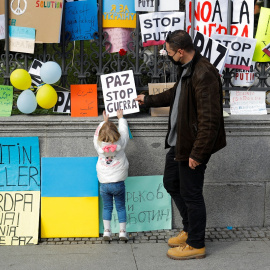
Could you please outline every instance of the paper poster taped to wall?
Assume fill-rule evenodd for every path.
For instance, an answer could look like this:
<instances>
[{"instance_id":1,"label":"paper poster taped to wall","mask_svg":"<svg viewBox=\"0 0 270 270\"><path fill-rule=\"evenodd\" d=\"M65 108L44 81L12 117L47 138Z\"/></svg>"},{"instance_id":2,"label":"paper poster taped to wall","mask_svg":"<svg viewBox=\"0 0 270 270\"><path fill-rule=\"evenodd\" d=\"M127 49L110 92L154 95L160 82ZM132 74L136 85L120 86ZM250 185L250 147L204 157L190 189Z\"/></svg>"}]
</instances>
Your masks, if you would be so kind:
<instances>
[{"instance_id":1,"label":"paper poster taped to wall","mask_svg":"<svg viewBox=\"0 0 270 270\"><path fill-rule=\"evenodd\" d=\"M13 87L11 86L4 85L0 85L0 116L2 116L6 117L11 116L11 114L13 103Z\"/></svg>"},{"instance_id":2,"label":"paper poster taped to wall","mask_svg":"<svg viewBox=\"0 0 270 270\"><path fill-rule=\"evenodd\" d=\"M97 85L95 84L82 84L80 85L72 85L70 86L71 92L71 117L94 117L98 116L98 112L97 93Z\"/></svg>"},{"instance_id":3,"label":"paper poster taped to wall","mask_svg":"<svg viewBox=\"0 0 270 270\"><path fill-rule=\"evenodd\" d=\"M98 31L97 7L97 1L76 1L74 2L69 2L65 3L65 31L71 33L70 41L78 40L89 40L93 39L93 34Z\"/></svg>"},{"instance_id":4,"label":"paper poster taped to wall","mask_svg":"<svg viewBox=\"0 0 270 270\"><path fill-rule=\"evenodd\" d=\"M101 75L101 81L103 93L105 107L106 113L110 117L117 116L117 110L122 109L124 115L139 112L139 106L138 101L133 100L137 97L135 82L132 69L125 71L114 73L109 74Z\"/></svg>"},{"instance_id":5,"label":"paper poster taped to wall","mask_svg":"<svg viewBox=\"0 0 270 270\"><path fill-rule=\"evenodd\" d=\"M155 176L143 176L129 177L125 180L126 192L127 232L133 232L148 231L166 229L171 229L172 223L171 197L164 188L163 183L163 175L157 175ZM111 228L113 233L119 233L119 223L115 204L112 215ZM103 232L102 208L103 208L102 200L100 197L100 232Z\"/></svg>"},{"instance_id":6,"label":"paper poster taped to wall","mask_svg":"<svg viewBox=\"0 0 270 270\"><path fill-rule=\"evenodd\" d=\"M209 37L213 34L218 34L227 35L227 28L228 0L195 0L195 19L194 30L198 31ZM254 0L232 0L231 3L232 10L231 33L229 34L243 37L253 38L254 18ZM191 0L186 0L186 29L189 34L191 29L191 24L192 4Z\"/></svg>"},{"instance_id":7,"label":"paper poster taped to wall","mask_svg":"<svg viewBox=\"0 0 270 270\"><path fill-rule=\"evenodd\" d=\"M40 163L39 146L39 142L38 137L1 137L0 140L0 191L30 191L40 191Z\"/></svg>"},{"instance_id":8,"label":"paper poster taped to wall","mask_svg":"<svg viewBox=\"0 0 270 270\"><path fill-rule=\"evenodd\" d=\"M238 69L249 70L251 65L254 52L256 44L256 39L245 38L236 36L226 35L217 35L215 34L211 37L223 45L228 48L228 51L225 63L225 67Z\"/></svg>"},{"instance_id":9,"label":"paper poster taped to wall","mask_svg":"<svg viewBox=\"0 0 270 270\"><path fill-rule=\"evenodd\" d=\"M132 28L136 28L136 14L134 0L109 0L103 2L103 26L104 28L119 27Z\"/></svg>"},{"instance_id":10,"label":"paper poster taped to wall","mask_svg":"<svg viewBox=\"0 0 270 270\"><path fill-rule=\"evenodd\" d=\"M40 201L40 191L15 191L5 192L1 191L0 194L0 245L29 245L38 244L39 223Z\"/></svg>"},{"instance_id":11,"label":"paper poster taped to wall","mask_svg":"<svg viewBox=\"0 0 270 270\"><path fill-rule=\"evenodd\" d=\"M172 31L184 29L184 24L185 12L156 12L154 13L148 13L140 15L139 14L141 28L142 40L144 47L154 45L161 45L165 43L166 37L169 31L174 32Z\"/></svg>"},{"instance_id":12,"label":"paper poster taped to wall","mask_svg":"<svg viewBox=\"0 0 270 270\"><path fill-rule=\"evenodd\" d=\"M9 11L10 25L23 27L36 28L36 43L59 43L60 41L61 26L62 20L63 0L51 1L42 1L38 0L36 1L32 1L28 0L20 1L9 0Z\"/></svg>"}]
</instances>

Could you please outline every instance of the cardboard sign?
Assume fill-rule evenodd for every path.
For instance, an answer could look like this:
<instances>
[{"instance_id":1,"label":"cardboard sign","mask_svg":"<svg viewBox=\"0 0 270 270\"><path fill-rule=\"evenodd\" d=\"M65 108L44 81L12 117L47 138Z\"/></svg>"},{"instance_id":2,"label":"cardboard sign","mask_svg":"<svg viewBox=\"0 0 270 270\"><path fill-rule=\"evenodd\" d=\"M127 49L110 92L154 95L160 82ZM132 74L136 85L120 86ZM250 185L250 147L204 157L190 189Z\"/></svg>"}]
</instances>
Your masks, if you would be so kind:
<instances>
[{"instance_id":1,"label":"cardboard sign","mask_svg":"<svg viewBox=\"0 0 270 270\"><path fill-rule=\"evenodd\" d=\"M228 52L227 57L225 63L225 67L238 69L249 70L252 62L252 59L254 52L256 44L256 40L254 39L240 37L227 35L217 35L215 34L211 37L225 46L228 48Z\"/></svg>"},{"instance_id":2,"label":"cardboard sign","mask_svg":"<svg viewBox=\"0 0 270 270\"><path fill-rule=\"evenodd\" d=\"M3 14L1 15L0 16L0 39L5 39L5 15Z\"/></svg>"},{"instance_id":3,"label":"cardboard sign","mask_svg":"<svg viewBox=\"0 0 270 270\"><path fill-rule=\"evenodd\" d=\"M199 32L196 32L194 40L194 45L195 49L199 50L203 56L207 58L218 70L221 75L222 73L227 55L228 49L224 46L218 42L206 36Z\"/></svg>"},{"instance_id":4,"label":"cardboard sign","mask_svg":"<svg viewBox=\"0 0 270 270\"><path fill-rule=\"evenodd\" d=\"M126 227L127 232L133 232L148 231L166 229L171 229L172 223L171 198L170 196L164 188L163 183L163 175L157 175L155 176L143 176L129 177L125 180L126 192L127 229ZM112 233L119 233L119 225L118 218L115 206L114 206L112 214L111 227ZM103 206L102 199L100 199L100 224L99 222L100 232L103 232L103 227L102 212Z\"/></svg>"},{"instance_id":5,"label":"cardboard sign","mask_svg":"<svg viewBox=\"0 0 270 270\"><path fill-rule=\"evenodd\" d=\"M30 75L32 80L32 84L36 84L34 85L39 86L42 82L40 75L40 68L41 68L43 64L44 63L36 59L34 59L32 63L28 72Z\"/></svg>"},{"instance_id":6,"label":"cardboard sign","mask_svg":"<svg viewBox=\"0 0 270 270\"><path fill-rule=\"evenodd\" d=\"M97 3L94 1L77 1L75 2L65 3L65 31L71 33L70 41L79 40L89 40L93 39L93 34L98 31L97 8Z\"/></svg>"},{"instance_id":7,"label":"cardboard sign","mask_svg":"<svg viewBox=\"0 0 270 270\"><path fill-rule=\"evenodd\" d=\"M9 16L11 25L24 27L35 28L36 30L36 43L60 43L60 37L62 17L63 0L51 1L44 1L36 0L38 1L30 0L9 0Z\"/></svg>"},{"instance_id":8,"label":"cardboard sign","mask_svg":"<svg viewBox=\"0 0 270 270\"><path fill-rule=\"evenodd\" d=\"M103 2L103 26L104 28L111 27L119 27L132 28L136 28L136 16L134 0L108 0Z\"/></svg>"},{"instance_id":9,"label":"cardboard sign","mask_svg":"<svg viewBox=\"0 0 270 270\"><path fill-rule=\"evenodd\" d=\"M98 112L97 93L97 85L95 84L81 84L79 85L72 85L70 86L71 92L71 117L94 117L98 116Z\"/></svg>"},{"instance_id":10,"label":"cardboard sign","mask_svg":"<svg viewBox=\"0 0 270 270\"><path fill-rule=\"evenodd\" d=\"M110 42L112 44L105 43L106 47L106 51L107 49L110 53L119 52L120 49L124 49L125 51L129 51L128 44L128 43L133 41L132 40L131 34L133 30L134 29L128 28L105 28L104 31L108 33L108 37L106 41ZM131 48L133 47L131 46L130 46ZM110 46L111 44L111 48Z\"/></svg>"},{"instance_id":11,"label":"cardboard sign","mask_svg":"<svg viewBox=\"0 0 270 270\"><path fill-rule=\"evenodd\" d=\"M195 20L194 29L202 33L207 36L211 37L212 34L218 34L227 35L227 24L228 4L228 0L195 0ZM231 33L229 34L244 37L253 38L254 16L254 0L232 0L231 3L232 10ZM190 33L191 27L191 16L192 4L191 0L186 0L186 28L188 33Z\"/></svg>"},{"instance_id":12,"label":"cardboard sign","mask_svg":"<svg viewBox=\"0 0 270 270\"><path fill-rule=\"evenodd\" d=\"M123 109L123 114L129 114L139 112L139 108L138 101L133 100L137 97L135 82L132 69L126 71L120 72L103 75L101 75L101 81L106 114L109 114L109 117L117 116L117 109Z\"/></svg>"},{"instance_id":13,"label":"cardboard sign","mask_svg":"<svg viewBox=\"0 0 270 270\"><path fill-rule=\"evenodd\" d=\"M22 27L13 26L9 26L9 50L12 51L16 52L29 53L33 54L34 53L35 43L35 30L34 28Z\"/></svg>"},{"instance_id":14,"label":"cardboard sign","mask_svg":"<svg viewBox=\"0 0 270 270\"><path fill-rule=\"evenodd\" d=\"M55 105L53 110L54 112L65 113L71 113L71 111L70 92L64 91L57 91L57 95L58 97L56 105Z\"/></svg>"},{"instance_id":15,"label":"cardboard sign","mask_svg":"<svg viewBox=\"0 0 270 270\"><path fill-rule=\"evenodd\" d=\"M0 85L0 116L2 116L7 117L11 115L12 108L13 102L13 88L12 86Z\"/></svg>"},{"instance_id":16,"label":"cardboard sign","mask_svg":"<svg viewBox=\"0 0 270 270\"><path fill-rule=\"evenodd\" d=\"M40 191L40 167L39 144L38 137L2 137L0 140L0 191L30 191Z\"/></svg>"},{"instance_id":17,"label":"cardboard sign","mask_svg":"<svg viewBox=\"0 0 270 270\"><path fill-rule=\"evenodd\" d=\"M266 105L266 95L265 91L230 91L230 110L232 115L260 115L267 114Z\"/></svg>"},{"instance_id":18,"label":"cardboard sign","mask_svg":"<svg viewBox=\"0 0 270 270\"><path fill-rule=\"evenodd\" d=\"M236 70L235 75L236 76L232 77L232 84L235 86L249 87L253 85L255 80L255 62L252 62L249 72L248 70Z\"/></svg>"},{"instance_id":19,"label":"cardboard sign","mask_svg":"<svg viewBox=\"0 0 270 270\"><path fill-rule=\"evenodd\" d=\"M40 191L12 191L10 192L0 192L0 245L29 245L38 244L39 221L40 201Z\"/></svg>"},{"instance_id":20,"label":"cardboard sign","mask_svg":"<svg viewBox=\"0 0 270 270\"><path fill-rule=\"evenodd\" d=\"M99 237L98 206L98 182L96 170L97 157L72 157L70 158L42 158L42 182L41 205L41 238L67 237Z\"/></svg>"},{"instance_id":21,"label":"cardboard sign","mask_svg":"<svg viewBox=\"0 0 270 270\"><path fill-rule=\"evenodd\" d=\"M254 53L253 57L253 61L258 62L269 62L270 60L270 56L263 51L263 50L270 42L270 9L261 7L260 15L256 34L255 39L257 39L256 47Z\"/></svg>"},{"instance_id":22,"label":"cardboard sign","mask_svg":"<svg viewBox=\"0 0 270 270\"><path fill-rule=\"evenodd\" d=\"M172 10L178 11L180 7L179 0L170 0L170 1L169 5L167 0L159 0L158 3L158 11L174 11ZM138 11L155 11L155 0L135 0L135 10Z\"/></svg>"},{"instance_id":23,"label":"cardboard sign","mask_svg":"<svg viewBox=\"0 0 270 270\"><path fill-rule=\"evenodd\" d=\"M160 45L164 44L168 32L177 30L184 29L184 24L185 12L156 12L154 13L148 13L140 15L139 16L141 28L142 40L144 47L154 45Z\"/></svg>"},{"instance_id":24,"label":"cardboard sign","mask_svg":"<svg viewBox=\"0 0 270 270\"><path fill-rule=\"evenodd\" d=\"M175 83L150 83L148 84L149 90L149 95L155 95L163 92L173 87ZM151 108L151 115L152 117L165 116L169 116L169 112L170 108L168 107L160 107L158 108Z\"/></svg>"},{"instance_id":25,"label":"cardboard sign","mask_svg":"<svg viewBox=\"0 0 270 270\"><path fill-rule=\"evenodd\" d=\"M269 44L265 46L262 50L262 51L270 57L270 42Z\"/></svg>"},{"instance_id":26,"label":"cardboard sign","mask_svg":"<svg viewBox=\"0 0 270 270\"><path fill-rule=\"evenodd\" d=\"M0 1L0 14L4 14L5 12L5 1Z\"/></svg>"}]
</instances>

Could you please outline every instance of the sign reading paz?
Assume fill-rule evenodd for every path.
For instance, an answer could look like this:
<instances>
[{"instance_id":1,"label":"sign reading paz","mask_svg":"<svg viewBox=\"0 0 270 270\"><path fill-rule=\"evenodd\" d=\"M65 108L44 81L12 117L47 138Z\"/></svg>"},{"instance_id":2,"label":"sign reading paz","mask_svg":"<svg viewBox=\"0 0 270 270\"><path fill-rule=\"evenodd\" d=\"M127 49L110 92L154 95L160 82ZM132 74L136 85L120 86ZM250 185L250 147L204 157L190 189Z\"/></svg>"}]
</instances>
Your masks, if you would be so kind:
<instances>
[{"instance_id":1,"label":"sign reading paz","mask_svg":"<svg viewBox=\"0 0 270 270\"><path fill-rule=\"evenodd\" d=\"M194 45L195 49L199 50L203 56L207 58L218 70L220 74L222 74L228 50L227 48L218 42L206 36L199 32L196 32L196 34L194 40Z\"/></svg>"},{"instance_id":2,"label":"sign reading paz","mask_svg":"<svg viewBox=\"0 0 270 270\"><path fill-rule=\"evenodd\" d=\"M134 80L133 71L131 70L126 71L114 73L103 75L101 75L101 80L104 100L105 106L106 114L109 114L109 117L117 116L117 110L122 109L124 114L129 114L139 112L139 107L138 102L134 100L137 97L135 84Z\"/></svg>"},{"instance_id":3,"label":"sign reading paz","mask_svg":"<svg viewBox=\"0 0 270 270\"><path fill-rule=\"evenodd\" d=\"M65 113L69 113L71 112L70 97L70 92L64 91L57 91L57 95L58 97L56 105L55 104L53 112Z\"/></svg>"}]
</instances>

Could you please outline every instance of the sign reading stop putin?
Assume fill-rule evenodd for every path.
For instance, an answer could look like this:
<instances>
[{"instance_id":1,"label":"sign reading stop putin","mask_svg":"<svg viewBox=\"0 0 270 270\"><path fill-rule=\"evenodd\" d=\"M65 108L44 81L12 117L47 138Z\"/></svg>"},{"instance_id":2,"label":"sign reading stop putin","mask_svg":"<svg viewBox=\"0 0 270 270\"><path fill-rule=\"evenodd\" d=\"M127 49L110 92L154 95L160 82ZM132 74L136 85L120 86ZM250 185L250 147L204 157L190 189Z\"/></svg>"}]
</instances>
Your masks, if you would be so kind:
<instances>
[{"instance_id":1,"label":"sign reading stop putin","mask_svg":"<svg viewBox=\"0 0 270 270\"><path fill-rule=\"evenodd\" d=\"M130 114L134 113L139 112L139 107L138 102L134 100L137 96L135 84L134 80L133 71L129 70L127 71L114 73L103 75L101 75L101 81L103 93L105 109L109 117L117 116L117 110L122 109L124 114Z\"/></svg>"}]
</instances>

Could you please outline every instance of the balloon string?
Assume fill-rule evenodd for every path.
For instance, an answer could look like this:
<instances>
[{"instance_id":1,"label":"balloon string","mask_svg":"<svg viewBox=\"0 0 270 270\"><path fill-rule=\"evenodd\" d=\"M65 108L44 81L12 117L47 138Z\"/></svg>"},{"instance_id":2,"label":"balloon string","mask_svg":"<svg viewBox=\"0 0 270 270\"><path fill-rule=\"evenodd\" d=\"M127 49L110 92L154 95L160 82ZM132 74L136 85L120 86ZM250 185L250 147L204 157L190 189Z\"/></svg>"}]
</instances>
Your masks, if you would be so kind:
<instances>
[{"instance_id":1,"label":"balloon string","mask_svg":"<svg viewBox=\"0 0 270 270\"><path fill-rule=\"evenodd\" d=\"M45 83L41 83L43 84L39 84L38 86L33 86L30 88L34 88L35 90L35 87L37 91L38 89L38 88L44 85L45 85ZM52 84L52 85L65 90L70 91L70 89L59 86L55 84Z\"/></svg>"},{"instance_id":2,"label":"balloon string","mask_svg":"<svg viewBox=\"0 0 270 270\"><path fill-rule=\"evenodd\" d=\"M69 91L71 90L66 88L53 84L51 85L53 85L60 88L65 90Z\"/></svg>"}]
</instances>

